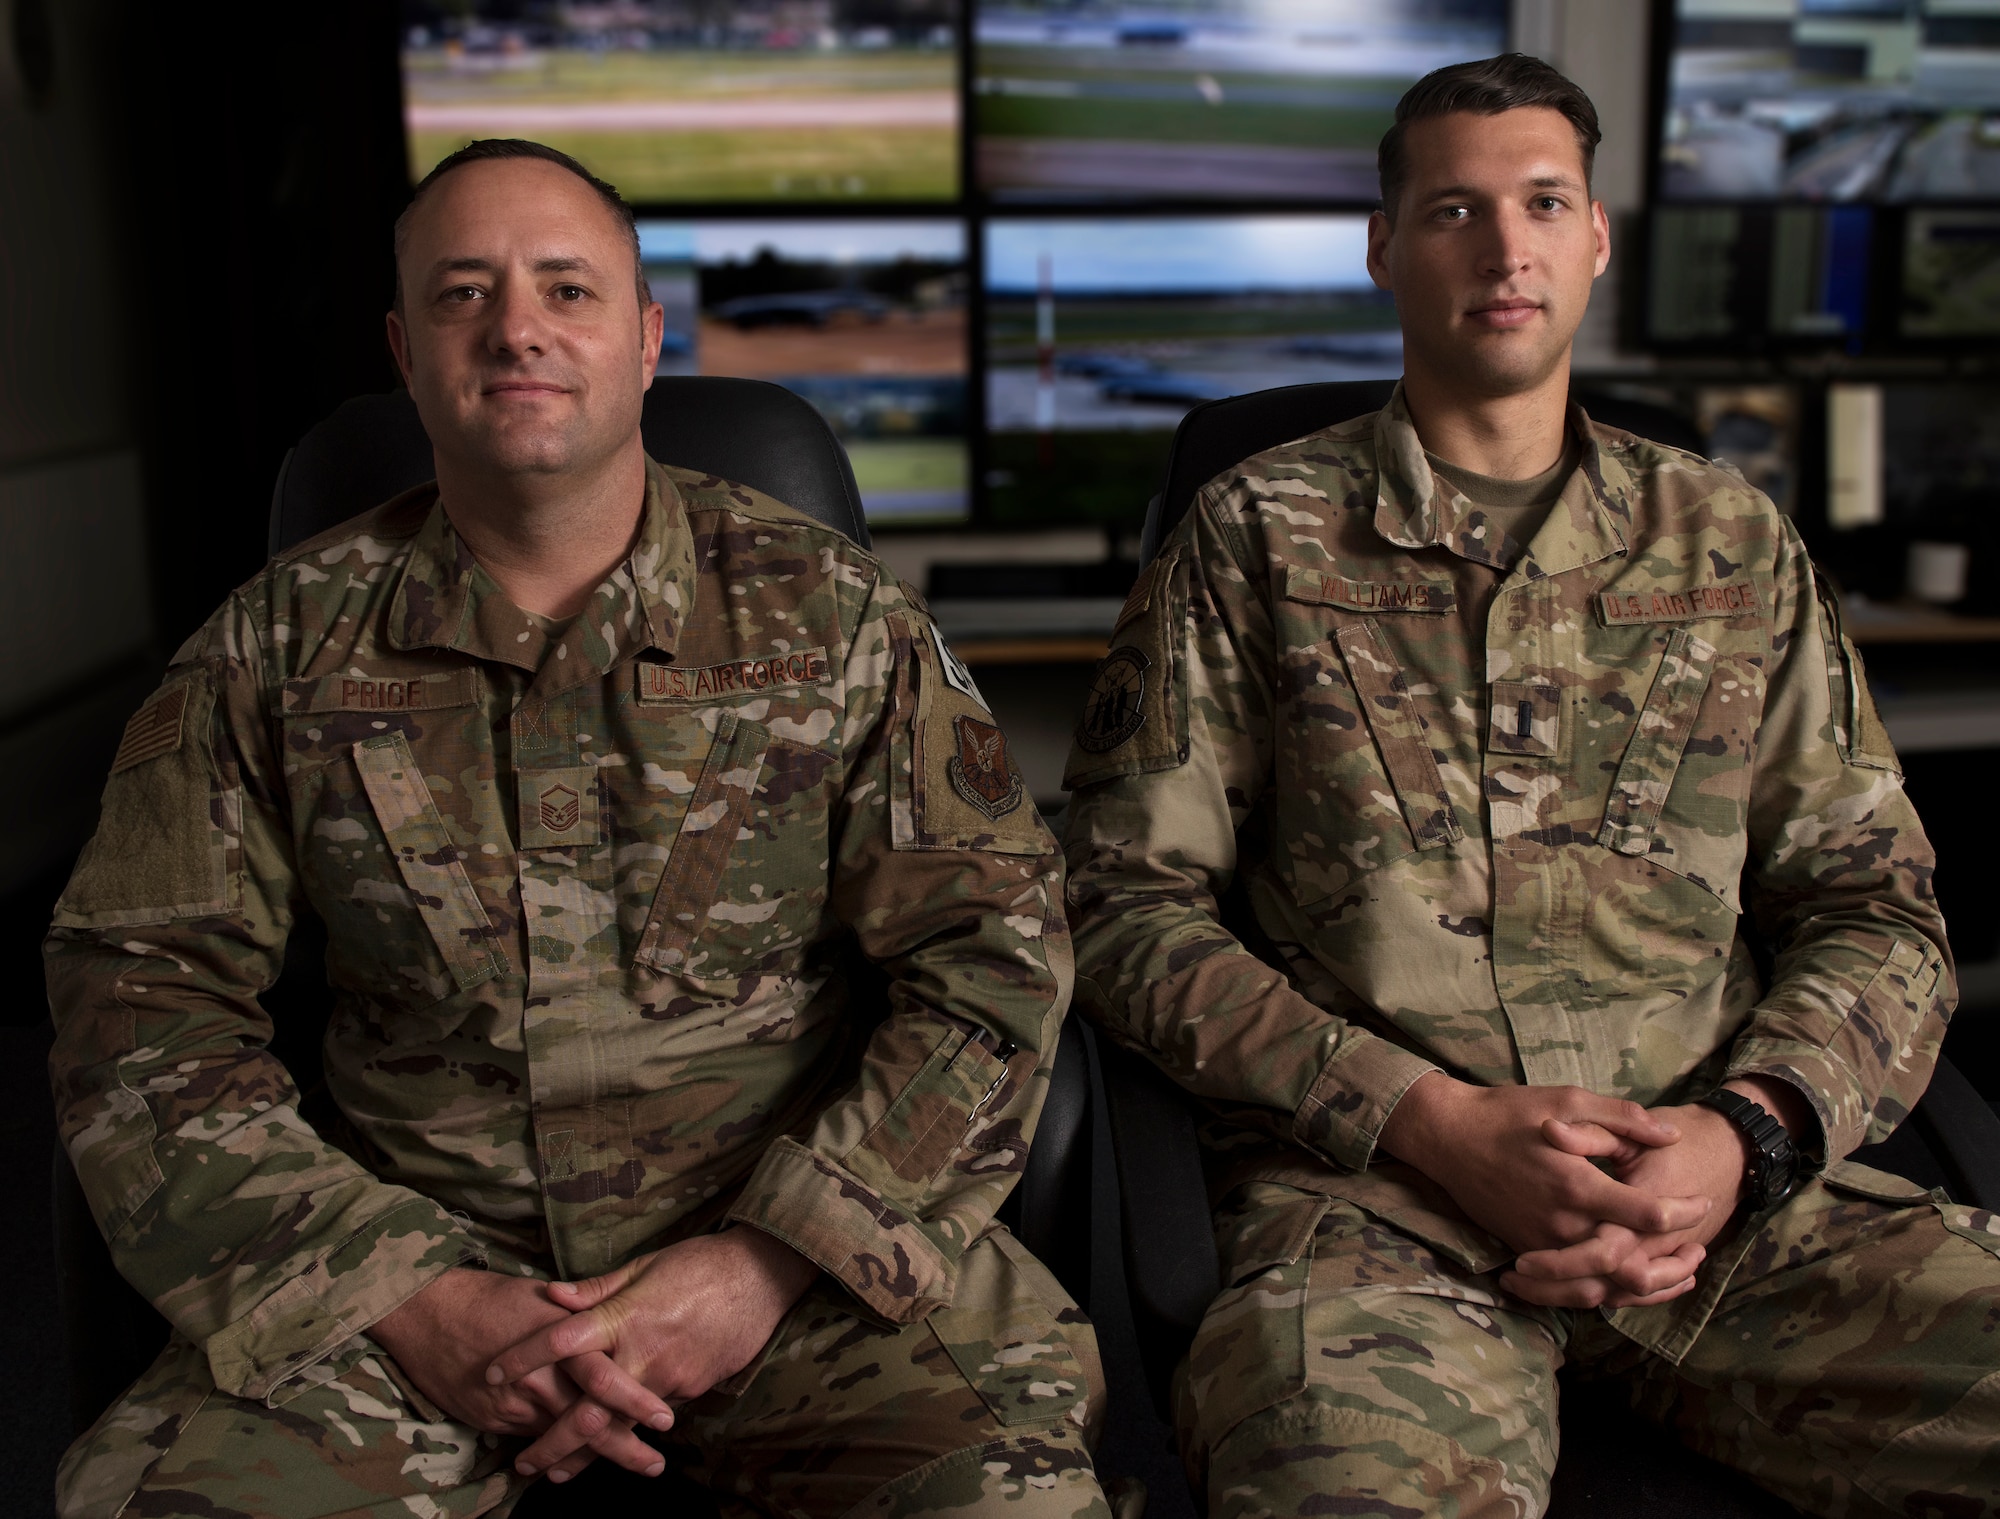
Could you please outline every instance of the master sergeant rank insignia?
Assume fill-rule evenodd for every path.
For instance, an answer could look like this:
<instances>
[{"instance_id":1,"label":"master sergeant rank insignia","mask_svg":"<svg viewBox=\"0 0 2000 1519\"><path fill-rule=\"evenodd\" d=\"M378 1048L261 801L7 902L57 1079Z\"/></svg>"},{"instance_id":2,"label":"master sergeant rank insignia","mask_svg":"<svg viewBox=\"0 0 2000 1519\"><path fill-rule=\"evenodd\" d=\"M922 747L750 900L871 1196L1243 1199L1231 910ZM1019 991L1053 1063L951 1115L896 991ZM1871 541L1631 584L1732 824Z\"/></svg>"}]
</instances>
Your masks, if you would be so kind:
<instances>
[{"instance_id":1,"label":"master sergeant rank insignia","mask_svg":"<svg viewBox=\"0 0 2000 1519\"><path fill-rule=\"evenodd\" d=\"M1084 713L1076 734L1076 744L1089 753L1104 754L1118 747L1137 733L1146 718L1142 703L1151 660L1138 649L1127 644L1109 654L1100 665L1085 704Z\"/></svg>"},{"instance_id":2,"label":"master sergeant rank insignia","mask_svg":"<svg viewBox=\"0 0 2000 1519\"><path fill-rule=\"evenodd\" d=\"M575 829L580 819L580 796L574 789L558 782L545 789L540 798L540 815L543 827L553 833L563 833Z\"/></svg>"},{"instance_id":3,"label":"master sergeant rank insignia","mask_svg":"<svg viewBox=\"0 0 2000 1519\"><path fill-rule=\"evenodd\" d=\"M998 819L1018 808L1023 792L1023 782L1010 763L1004 735L998 727L961 714L953 720L959 750L946 766L953 789L969 804L990 819Z\"/></svg>"}]
</instances>

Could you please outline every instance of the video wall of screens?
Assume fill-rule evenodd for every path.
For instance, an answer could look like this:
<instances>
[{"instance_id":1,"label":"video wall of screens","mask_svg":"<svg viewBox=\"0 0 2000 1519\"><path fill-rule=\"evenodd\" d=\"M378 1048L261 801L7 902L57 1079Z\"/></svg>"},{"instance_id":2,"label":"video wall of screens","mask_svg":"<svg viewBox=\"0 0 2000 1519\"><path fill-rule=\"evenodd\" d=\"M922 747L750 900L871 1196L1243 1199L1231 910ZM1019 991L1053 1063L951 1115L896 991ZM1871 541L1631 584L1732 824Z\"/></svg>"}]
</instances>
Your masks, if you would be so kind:
<instances>
[{"instance_id":1,"label":"video wall of screens","mask_svg":"<svg viewBox=\"0 0 2000 1519\"><path fill-rule=\"evenodd\" d=\"M1669 352L1766 353L1818 348L1861 354L1985 351L2000 332L2000 205L1880 207L1777 202L1655 206L1649 217L1643 330L1647 344Z\"/></svg>"},{"instance_id":2,"label":"video wall of screens","mask_svg":"<svg viewBox=\"0 0 2000 1519\"><path fill-rule=\"evenodd\" d=\"M1401 338L1393 305L1365 274L1366 215L1342 215L1218 216L1199 218L993 218L984 225L987 487L991 516L997 524L1125 520L1136 483L1148 492L1162 479L1174 430L1188 409L1204 401L1269 386L1395 376L1401 372Z\"/></svg>"},{"instance_id":3,"label":"video wall of screens","mask_svg":"<svg viewBox=\"0 0 2000 1519\"><path fill-rule=\"evenodd\" d=\"M1722 353L1820 346L1855 353L1977 347L2000 330L2000 0L1657 0L1657 128L1643 331L1662 348Z\"/></svg>"},{"instance_id":4,"label":"video wall of screens","mask_svg":"<svg viewBox=\"0 0 2000 1519\"><path fill-rule=\"evenodd\" d=\"M1296 382L1392 376L1401 370L1394 310L1364 271L1365 217L1376 201L1375 149L1401 94L1426 71L1507 48L1510 0L616 0L401 0L403 111L412 181L475 137L525 136L571 153L639 208L644 268L668 319L660 371L773 379L814 403L850 452L871 527L1104 525L1135 529L1161 474L1175 424L1199 400Z\"/></svg>"},{"instance_id":5,"label":"video wall of screens","mask_svg":"<svg viewBox=\"0 0 2000 1519\"><path fill-rule=\"evenodd\" d=\"M979 187L1000 202L1171 199L1373 201L1376 146L1403 91L1432 68L1505 50L1509 17L1508 0L1153 0L993 0L979 5L973 31L975 159Z\"/></svg>"},{"instance_id":6,"label":"video wall of screens","mask_svg":"<svg viewBox=\"0 0 2000 1519\"><path fill-rule=\"evenodd\" d=\"M1985 0L1673 0L1657 189L1662 199L1707 201L1793 198L1827 201L1915 202L2000 197L2000 6Z\"/></svg>"}]
</instances>

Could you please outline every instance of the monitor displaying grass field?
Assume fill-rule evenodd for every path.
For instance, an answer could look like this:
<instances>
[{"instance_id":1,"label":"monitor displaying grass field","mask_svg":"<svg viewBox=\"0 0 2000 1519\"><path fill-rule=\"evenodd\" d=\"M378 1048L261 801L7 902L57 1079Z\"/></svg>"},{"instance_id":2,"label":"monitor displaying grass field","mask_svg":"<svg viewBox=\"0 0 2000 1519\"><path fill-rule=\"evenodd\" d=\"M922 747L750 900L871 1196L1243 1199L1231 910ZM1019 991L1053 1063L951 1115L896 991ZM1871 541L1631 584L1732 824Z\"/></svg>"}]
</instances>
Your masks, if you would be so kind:
<instances>
[{"instance_id":1,"label":"monitor displaying grass field","mask_svg":"<svg viewBox=\"0 0 2000 1519\"><path fill-rule=\"evenodd\" d=\"M1660 139L1659 188L1667 200L1794 199L1845 201L2000 199L2000 7L1985 0L1676 0Z\"/></svg>"},{"instance_id":2,"label":"monitor displaying grass field","mask_svg":"<svg viewBox=\"0 0 2000 1519\"><path fill-rule=\"evenodd\" d=\"M1375 149L1402 92L1432 68L1500 53L1507 46L1508 0L977 0L974 47L977 177L981 188L1000 200L1261 199L1372 202L1377 195Z\"/></svg>"},{"instance_id":3,"label":"monitor displaying grass field","mask_svg":"<svg viewBox=\"0 0 2000 1519\"><path fill-rule=\"evenodd\" d=\"M966 422L967 355L965 238L959 220L641 221L642 260L654 295L667 314L658 373L751 377L780 383L812 403L828 421L848 452L871 526L963 522L971 510Z\"/></svg>"},{"instance_id":4,"label":"monitor displaying grass field","mask_svg":"<svg viewBox=\"0 0 2000 1519\"><path fill-rule=\"evenodd\" d=\"M1135 523L1162 479L1174 429L1190 408L1205 400L1288 384L1393 377L1401 373L1401 340L1394 307L1365 272L1365 215L993 219L986 226L987 505L995 524Z\"/></svg>"},{"instance_id":5,"label":"monitor displaying grass field","mask_svg":"<svg viewBox=\"0 0 2000 1519\"><path fill-rule=\"evenodd\" d=\"M474 138L527 137L571 153L636 205L684 202L951 200L958 196L957 0L633 0L621 5L564 5L545 0L404 0L402 67L411 174L418 179L442 158Z\"/></svg>"}]
</instances>

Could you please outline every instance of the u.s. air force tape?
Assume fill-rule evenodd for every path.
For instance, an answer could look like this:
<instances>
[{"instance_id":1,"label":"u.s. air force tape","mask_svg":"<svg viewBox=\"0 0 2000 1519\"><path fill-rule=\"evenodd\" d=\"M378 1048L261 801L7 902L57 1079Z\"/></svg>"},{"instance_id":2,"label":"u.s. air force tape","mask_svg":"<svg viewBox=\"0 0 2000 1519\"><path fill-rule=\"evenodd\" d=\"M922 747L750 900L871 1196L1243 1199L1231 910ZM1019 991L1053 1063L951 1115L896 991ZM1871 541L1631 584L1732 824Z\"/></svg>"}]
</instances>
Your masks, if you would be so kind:
<instances>
[{"instance_id":1,"label":"u.s. air force tape","mask_svg":"<svg viewBox=\"0 0 2000 1519\"><path fill-rule=\"evenodd\" d=\"M813 648L699 667L686 667L642 661L637 665L637 697L642 704L704 701L768 690L826 684L831 678L825 649Z\"/></svg>"}]
</instances>

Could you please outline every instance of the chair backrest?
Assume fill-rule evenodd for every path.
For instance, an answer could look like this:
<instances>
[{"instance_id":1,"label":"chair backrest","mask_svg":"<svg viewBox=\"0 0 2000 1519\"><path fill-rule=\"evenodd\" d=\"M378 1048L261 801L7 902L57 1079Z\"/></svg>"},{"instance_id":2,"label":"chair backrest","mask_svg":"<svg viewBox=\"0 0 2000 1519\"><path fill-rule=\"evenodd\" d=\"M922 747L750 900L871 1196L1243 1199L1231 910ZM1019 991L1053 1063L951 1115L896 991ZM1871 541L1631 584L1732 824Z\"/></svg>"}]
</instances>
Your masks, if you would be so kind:
<instances>
[{"instance_id":1,"label":"chair backrest","mask_svg":"<svg viewBox=\"0 0 2000 1519\"><path fill-rule=\"evenodd\" d=\"M1197 491L1215 476L1253 455L1335 424L1383 408L1394 391L1394 380L1310 383L1276 388L1206 402L1191 409L1180 422L1171 448L1165 486L1149 506L1141 547L1141 561L1148 562L1185 514Z\"/></svg>"},{"instance_id":2,"label":"chair backrest","mask_svg":"<svg viewBox=\"0 0 2000 1519\"><path fill-rule=\"evenodd\" d=\"M1203 403L1188 412L1175 433L1164 488L1149 506L1142 541L1141 561L1149 561L1192 503L1195 493L1215 476L1255 454L1385 406L1395 387L1392 380L1312 383L1278 388ZM1698 453L1705 451L1705 439L1688 419L1664 407L1600 392L1579 390L1575 396L1594 421L1628 431L1656 442Z\"/></svg>"},{"instance_id":3,"label":"chair backrest","mask_svg":"<svg viewBox=\"0 0 2000 1519\"><path fill-rule=\"evenodd\" d=\"M870 540L852 470L844 450L819 412L792 391L764 381L706 376L656 378L646 394L641 424L646 450L658 461L723 477L763 492L868 547ZM407 391L351 398L306 434L284 460L273 493L268 546L274 554L434 477L431 445Z\"/></svg>"}]
</instances>

